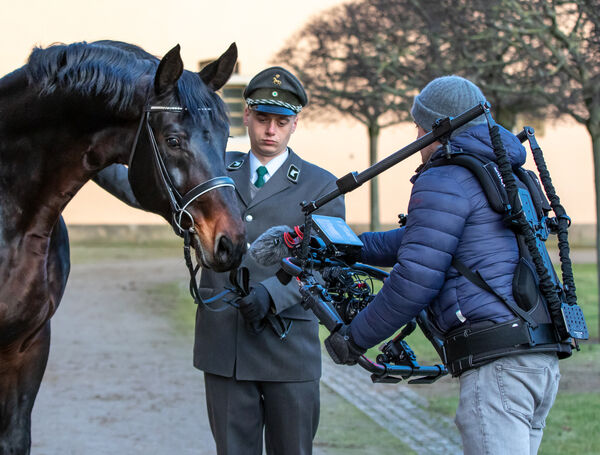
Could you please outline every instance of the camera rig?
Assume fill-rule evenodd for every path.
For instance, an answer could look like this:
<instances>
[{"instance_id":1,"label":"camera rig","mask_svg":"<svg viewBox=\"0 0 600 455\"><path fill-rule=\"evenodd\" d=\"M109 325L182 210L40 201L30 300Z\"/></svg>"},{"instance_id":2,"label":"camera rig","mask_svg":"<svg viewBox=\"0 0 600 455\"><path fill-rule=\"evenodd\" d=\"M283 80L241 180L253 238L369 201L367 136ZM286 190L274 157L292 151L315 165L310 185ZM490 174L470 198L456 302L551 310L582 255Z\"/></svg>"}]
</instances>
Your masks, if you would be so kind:
<instances>
[{"instance_id":1,"label":"camera rig","mask_svg":"<svg viewBox=\"0 0 600 455\"><path fill-rule=\"evenodd\" d=\"M284 234L284 240L292 255L282 260L282 268L278 275L281 281L288 282L294 276L299 284L303 307L313 312L321 323L331 332L338 330L343 324L347 324L374 299L378 285L388 277L387 271L355 262L363 243L341 218L307 214L304 228L296 227L293 232ZM416 355L404 339L419 326L436 350L441 356L441 340L435 337L424 312L404 326L398 335L380 347L381 352L374 361L364 356L360 358L358 363L371 374L373 382L397 383L403 379L413 378L408 383L431 383L448 373L444 365L423 366L418 363Z\"/></svg>"},{"instance_id":2,"label":"camera rig","mask_svg":"<svg viewBox=\"0 0 600 455\"><path fill-rule=\"evenodd\" d=\"M354 262L363 244L342 219L311 214L326 203L359 187L364 183L436 141L446 143L453 131L488 111L490 104L480 103L455 118L449 117L439 119L433 126L432 131L360 173L351 172L336 181L337 188L315 201L306 201L301 204L305 217L304 229L297 228L284 239L293 256L282 259L282 270L279 274L280 280L285 281L295 277L300 287L303 307L313 311L321 323L331 332L338 330L343 324L348 324L356 314L367 306L374 297L374 281L384 281L388 272ZM374 361L361 355L358 364L371 373L371 379L375 382L396 382L413 377L408 383L432 383L448 372L444 365L422 366L417 362L416 356L405 339L418 326L433 345L439 356L443 359L442 340L436 337L425 312L421 313L402 328L397 336L380 347L381 352ZM314 271L319 271L324 282L324 286L315 278Z\"/></svg>"}]
</instances>

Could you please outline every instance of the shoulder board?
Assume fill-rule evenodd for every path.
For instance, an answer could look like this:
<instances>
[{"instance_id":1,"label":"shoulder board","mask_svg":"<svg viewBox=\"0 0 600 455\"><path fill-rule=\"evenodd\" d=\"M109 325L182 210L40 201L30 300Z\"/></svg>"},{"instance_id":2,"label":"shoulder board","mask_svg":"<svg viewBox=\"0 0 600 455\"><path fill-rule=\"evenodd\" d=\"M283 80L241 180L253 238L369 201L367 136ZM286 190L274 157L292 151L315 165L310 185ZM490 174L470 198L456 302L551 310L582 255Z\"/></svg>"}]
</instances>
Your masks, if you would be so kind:
<instances>
[{"instance_id":1,"label":"shoulder board","mask_svg":"<svg viewBox=\"0 0 600 455\"><path fill-rule=\"evenodd\" d=\"M436 167L446 165L458 165L466 168L473 173L479 182L483 189L487 199L492 209L497 212L504 214L508 212L509 205L508 198L500 173L495 162L491 161L487 161L475 155L459 152L448 155L444 155L428 163L424 170L430 167Z\"/></svg>"}]
</instances>

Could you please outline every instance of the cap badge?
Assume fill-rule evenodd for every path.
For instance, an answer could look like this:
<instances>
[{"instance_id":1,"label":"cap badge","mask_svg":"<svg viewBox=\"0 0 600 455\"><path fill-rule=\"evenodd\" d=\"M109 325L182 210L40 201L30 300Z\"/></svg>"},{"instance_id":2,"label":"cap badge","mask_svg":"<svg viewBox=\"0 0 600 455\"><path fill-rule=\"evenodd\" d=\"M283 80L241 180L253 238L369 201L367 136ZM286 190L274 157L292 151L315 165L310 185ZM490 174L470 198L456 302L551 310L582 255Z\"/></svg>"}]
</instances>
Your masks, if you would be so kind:
<instances>
[{"instance_id":1,"label":"cap badge","mask_svg":"<svg viewBox=\"0 0 600 455\"><path fill-rule=\"evenodd\" d=\"M280 86L281 86L282 82L279 78L280 78L280 74L276 74L273 78L273 84Z\"/></svg>"},{"instance_id":2,"label":"cap badge","mask_svg":"<svg viewBox=\"0 0 600 455\"><path fill-rule=\"evenodd\" d=\"M287 178L294 183L297 183L299 176L300 171L296 166L292 164L289 168L287 174Z\"/></svg>"},{"instance_id":3,"label":"cap badge","mask_svg":"<svg viewBox=\"0 0 600 455\"><path fill-rule=\"evenodd\" d=\"M277 97L278 96L278 92L277 91L273 91L272 94L273 97Z\"/></svg>"},{"instance_id":4,"label":"cap badge","mask_svg":"<svg viewBox=\"0 0 600 455\"><path fill-rule=\"evenodd\" d=\"M227 169L230 170L234 170L239 169L242 165L244 161L245 160L236 160L238 161L234 161L227 166Z\"/></svg>"}]
</instances>

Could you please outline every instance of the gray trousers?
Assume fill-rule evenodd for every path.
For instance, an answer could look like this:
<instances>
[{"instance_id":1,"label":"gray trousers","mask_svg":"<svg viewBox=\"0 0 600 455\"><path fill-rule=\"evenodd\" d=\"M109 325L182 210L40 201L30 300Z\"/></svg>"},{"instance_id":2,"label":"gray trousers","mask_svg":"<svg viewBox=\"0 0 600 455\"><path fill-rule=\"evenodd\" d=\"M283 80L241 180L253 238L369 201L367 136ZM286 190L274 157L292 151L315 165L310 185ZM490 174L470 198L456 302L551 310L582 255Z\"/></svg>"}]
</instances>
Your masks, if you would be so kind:
<instances>
[{"instance_id":1,"label":"gray trousers","mask_svg":"<svg viewBox=\"0 0 600 455\"><path fill-rule=\"evenodd\" d=\"M320 402L319 389L319 380L296 382L273 382L241 381L204 372L208 416L218 455L261 455L263 451L263 429L266 453L270 455L308 455L312 453L312 442L318 428Z\"/></svg>"},{"instance_id":2,"label":"gray trousers","mask_svg":"<svg viewBox=\"0 0 600 455\"><path fill-rule=\"evenodd\" d=\"M546 418L554 402L557 393L560 376L557 355L545 353L528 353L519 355L507 356L476 369L467 371L460 376L460 398L455 420L462 437L464 453L468 455L502 454L519 455L531 455L536 454L541 443Z\"/></svg>"}]
</instances>

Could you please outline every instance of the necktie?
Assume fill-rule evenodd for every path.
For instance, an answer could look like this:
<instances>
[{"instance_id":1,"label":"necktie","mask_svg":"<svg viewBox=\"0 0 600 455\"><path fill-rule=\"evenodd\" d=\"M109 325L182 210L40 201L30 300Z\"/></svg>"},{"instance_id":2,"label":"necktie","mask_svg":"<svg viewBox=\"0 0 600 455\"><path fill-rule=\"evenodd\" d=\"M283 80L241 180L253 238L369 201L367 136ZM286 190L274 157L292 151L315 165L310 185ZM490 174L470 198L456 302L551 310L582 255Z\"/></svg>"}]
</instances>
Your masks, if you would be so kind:
<instances>
[{"instance_id":1,"label":"necktie","mask_svg":"<svg viewBox=\"0 0 600 455\"><path fill-rule=\"evenodd\" d=\"M267 172L268 172L266 167L264 166L259 166L256 171L257 175L257 179L255 180L254 184L257 188L261 188L265 183L264 177Z\"/></svg>"}]
</instances>

